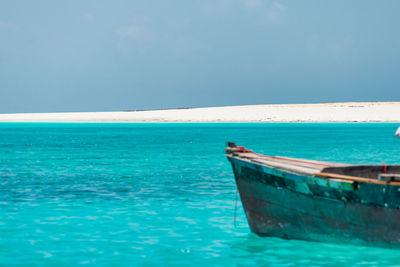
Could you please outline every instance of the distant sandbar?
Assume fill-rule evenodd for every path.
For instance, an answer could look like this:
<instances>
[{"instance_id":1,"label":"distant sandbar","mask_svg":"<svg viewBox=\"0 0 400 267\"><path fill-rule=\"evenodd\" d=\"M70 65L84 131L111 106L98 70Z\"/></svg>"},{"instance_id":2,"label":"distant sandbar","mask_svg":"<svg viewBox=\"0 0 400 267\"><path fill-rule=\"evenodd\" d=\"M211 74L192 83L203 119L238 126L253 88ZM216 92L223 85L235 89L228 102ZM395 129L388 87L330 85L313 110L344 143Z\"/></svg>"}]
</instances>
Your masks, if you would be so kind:
<instances>
[{"instance_id":1,"label":"distant sandbar","mask_svg":"<svg viewBox=\"0 0 400 267\"><path fill-rule=\"evenodd\" d=\"M344 102L342 103L298 104L254 105L199 108L172 109L160 110L136 111L98 112L45 113L29 113L7 114L0 114L0 122L400 122L400 102Z\"/></svg>"}]
</instances>

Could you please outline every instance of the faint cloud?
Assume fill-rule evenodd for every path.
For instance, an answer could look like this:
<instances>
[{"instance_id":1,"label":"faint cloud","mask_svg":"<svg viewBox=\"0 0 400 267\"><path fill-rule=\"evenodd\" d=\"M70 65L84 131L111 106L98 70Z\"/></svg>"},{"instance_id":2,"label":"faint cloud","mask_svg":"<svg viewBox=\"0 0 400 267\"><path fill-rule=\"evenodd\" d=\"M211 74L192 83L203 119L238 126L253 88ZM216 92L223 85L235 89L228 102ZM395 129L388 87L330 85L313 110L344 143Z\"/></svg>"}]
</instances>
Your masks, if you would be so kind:
<instances>
[{"instance_id":1,"label":"faint cloud","mask_svg":"<svg viewBox=\"0 0 400 267\"><path fill-rule=\"evenodd\" d=\"M243 5L248 8L258 9L265 14L266 14L266 18L268 22L268 23L277 24L282 23L286 15L287 7L283 4L280 2L276 0L240 0Z\"/></svg>"},{"instance_id":2,"label":"faint cloud","mask_svg":"<svg viewBox=\"0 0 400 267\"><path fill-rule=\"evenodd\" d=\"M153 34L145 27L141 25L132 25L128 26L125 26L118 28L116 32L118 36L119 36L123 38L129 38L138 41L149 41L153 39Z\"/></svg>"},{"instance_id":3,"label":"faint cloud","mask_svg":"<svg viewBox=\"0 0 400 267\"><path fill-rule=\"evenodd\" d=\"M262 0L242 0L243 4L247 7L250 8L254 8L261 7L263 3L262 4Z\"/></svg>"},{"instance_id":4,"label":"faint cloud","mask_svg":"<svg viewBox=\"0 0 400 267\"><path fill-rule=\"evenodd\" d=\"M154 35L152 31L149 29L148 22L149 22L148 18L143 16L138 16L140 17L135 18L133 24L119 27L116 31L116 33L120 38L129 39L131 39L140 42L152 41L154 39Z\"/></svg>"},{"instance_id":5,"label":"faint cloud","mask_svg":"<svg viewBox=\"0 0 400 267\"><path fill-rule=\"evenodd\" d=\"M355 42L352 36L346 36L341 39L329 42L327 45L328 51L330 51L332 54L336 56L340 56L344 55L348 52L355 46Z\"/></svg>"},{"instance_id":6,"label":"faint cloud","mask_svg":"<svg viewBox=\"0 0 400 267\"><path fill-rule=\"evenodd\" d=\"M306 38L305 46L308 51L313 52L314 52L319 49L320 45L320 37L318 35L314 34Z\"/></svg>"},{"instance_id":7,"label":"faint cloud","mask_svg":"<svg viewBox=\"0 0 400 267\"><path fill-rule=\"evenodd\" d=\"M0 21L0 30L14 30L18 28L19 27L15 24L4 22Z\"/></svg>"},{"instance_id":8,"label":"faint cloud","mask_svg":"<svg viewBox=\"0 0 400 267\"><path fill-rule=\"evenodd\" d=\"M278 2L272 2L267 12L267 18L270 23L281 23L285 15L287 10L286 6Z\"/></svg>"},{"instance_id":9,"label":"faint cloud","mask_svg":"<svg viewBox=\"0 0 400 267\"><path fill-rule=\"evenodd\" d=\"M316 56L320 59L322 59L326 62L333 62L347 58L351 55L356 55L358 50L356 48L357 43L351 35L337 37L327 36L321 36L314 34L306 39L305 45L306 51L311 55Z\"/></svg>"},{"instance_id":10,"label":"faint cloud","mask_svg":"<svg viewBox=\"0 0 400 267\"><path fill-rule=\"evenodd\" d=\"M87 21L91 22L94 21L95 17L92 13L85 13L84 15L84 19Z\"/></svg>"}]
</instances>

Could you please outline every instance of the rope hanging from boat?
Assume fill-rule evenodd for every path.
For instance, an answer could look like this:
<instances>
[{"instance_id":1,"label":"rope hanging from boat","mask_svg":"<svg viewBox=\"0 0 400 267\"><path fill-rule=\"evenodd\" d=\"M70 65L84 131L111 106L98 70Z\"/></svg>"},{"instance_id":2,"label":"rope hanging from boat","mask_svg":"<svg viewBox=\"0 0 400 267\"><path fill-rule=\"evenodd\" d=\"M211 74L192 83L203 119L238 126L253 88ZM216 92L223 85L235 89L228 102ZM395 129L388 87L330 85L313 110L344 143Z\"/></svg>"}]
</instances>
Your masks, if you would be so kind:
<instances>
[{"instance_id":1,"label":"rope hanging from boat","mask_svg":"<svg viewBox=\"0 0 400 267\"><path fill-rule=\"evenodd\" d=\"M236 185L236 195L235 202L234 217L234 226L236 229L236 223L237 207L238 193L238 189Z\"/></svg>"}]
</instances>

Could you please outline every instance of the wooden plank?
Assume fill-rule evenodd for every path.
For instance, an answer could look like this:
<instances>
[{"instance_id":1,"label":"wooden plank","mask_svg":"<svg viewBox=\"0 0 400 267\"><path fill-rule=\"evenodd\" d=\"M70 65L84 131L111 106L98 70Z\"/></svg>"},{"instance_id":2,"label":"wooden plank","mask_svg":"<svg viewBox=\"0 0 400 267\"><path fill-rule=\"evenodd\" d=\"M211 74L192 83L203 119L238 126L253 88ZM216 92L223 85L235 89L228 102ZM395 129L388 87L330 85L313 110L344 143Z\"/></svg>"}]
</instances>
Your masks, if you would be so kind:
<instances>
[{"instance_id":1,"label":"wooden plank","mask_svg":"<svg viewBox=\"0 0 400 267\"><path fill-rule=\"evenodd\" d=\"M299 166L285 164L284 162L269 161L259 157L254 158L254 157L250 158L244 157L239 157L237 155L233 156L227 156L230 157L236 158L242 161L245 161L249 163L259 165L267 168L280 170L280 171L292 173L300 175L312 176L315 173L317 173L321 171L321 169L308 168Z\"/></svg>"},{"instance_id":2,"label":"wooden plank","mask_svg":"<svg viewBox=\"0 0 400 267\"><path fill-rule=\"evenodd\" d=\"M305 159L297 159L300 160L305 161L310 163L321 164L330 165L334 167L341 167L352 166L351 164L347 164L334 162L322 161L313 160ZM294 159L295 158L284 157L280 157L278 158L282 158L290 160Z\"/></svg>"},{"instance_id":3,"label":"wooden plank","mask_svg":"<svg viewBox=\"0 0 400 267\"><path fill-rule=\"evenodd\" d=\"M369 183L379 184L386 185L386 184L399 186L400 184L400 182L388 182L380 181L376 179L373 179L361 177L351 176L336 174L331 173L327 173L321 172L322 173L318 173L314 174L315 177L330 178L346 180L354 181L358 182Z\"/></svg>"},{"instance_id":4,"label":"wooden plank","mask_svg":"<svg viewBox=\"0 0 400 267\"><path fill-rule=\"evenodd\" d=\"M269 162L273 163L284 164L288 166L301 167L313 169L317 170L319 172L325 168L325 166L321 166L319 165L301 162L295 162L278 159L260 158L256 159L263 162Z\"/></svg>"},{"instance_id":5,"label":"wooden plank","mask_svg":"<svg viewBox=\"0 0 400 267\"><path fill-rule=\"evenodd\" d=\"M240 155L242 159L243 158L248 158L259 163L259 164L273 166L278 166L285 169L298 171L299 167L307 169L307 171L301 171L301 173L313 174L314 173L319 172L327 166L316 165L316 164L306 162L290 161L283 159L276 158L270 157L263 157L252 154L250 154L251 156L244 155ZM240 153L243 154L247 154L245 153Z\"/></svg>"},{"instance_id":6,"label":"wooden plank","mask_svg":"<svg viewBox=\"0 0 400 267\"><path fill-rule=\"evenodd\" d=\"M257 159L264 161L268 161L281 162L287 164L291 164L297 166L302 166L317 169L320 171L324 168L329 167L337 167L352 166L350 165L342 164L318 161L302 159L293 158L276 156L268 156L251 153L237 153L238 156L246 158Z\"/></svg>"},{"instance_id":7,"label":"wooden plank","mask_svg":"<svg viewBox=\"0 0 400 267\"><path fill-rule=\"evenodd\" d=\"M286 164L283 162L261 161L258 159L252 159L251 162L260 164L261 165L270 168L272 168L287 172L299 174L304 175L312 175L321 171L321 169L309 168L310 167L299 166L291 164Z\"/></svg>"}]
</instances>

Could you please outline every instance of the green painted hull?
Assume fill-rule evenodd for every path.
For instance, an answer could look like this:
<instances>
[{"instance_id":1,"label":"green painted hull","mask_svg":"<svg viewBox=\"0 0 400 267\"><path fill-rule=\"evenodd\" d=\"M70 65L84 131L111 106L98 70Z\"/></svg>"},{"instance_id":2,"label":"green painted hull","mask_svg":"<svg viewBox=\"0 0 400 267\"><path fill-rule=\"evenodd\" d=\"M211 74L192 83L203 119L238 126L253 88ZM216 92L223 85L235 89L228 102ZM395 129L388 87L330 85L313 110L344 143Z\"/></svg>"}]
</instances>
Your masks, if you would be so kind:
<instances>
[{"instance_id":1,"label":"green painted hull","mask_svg":"<svg viewBox=\"0 0 400 267\"><path fill-rule=\"evenodd\" d=\"M400 187L387 184L379 184L329 179L318 177L299 175L271 168L234 157L227 156L232 165L237 185L250 228L255 233L261 236L271 236L289 239L297 239L314 241L357 244L362 245L392 247L400 248Z\"/></svg>"}]
</instances>

